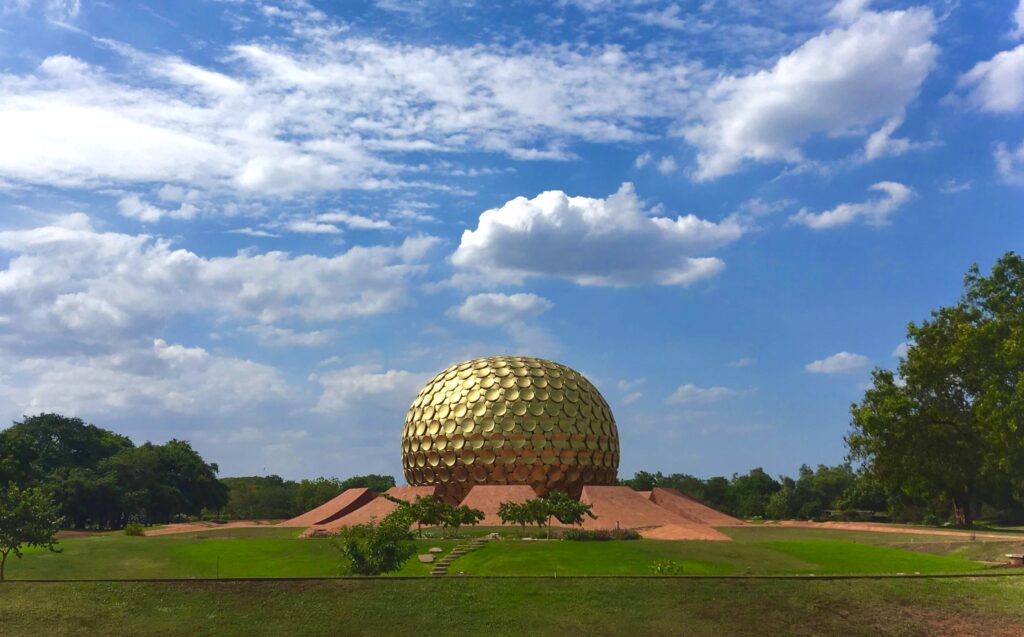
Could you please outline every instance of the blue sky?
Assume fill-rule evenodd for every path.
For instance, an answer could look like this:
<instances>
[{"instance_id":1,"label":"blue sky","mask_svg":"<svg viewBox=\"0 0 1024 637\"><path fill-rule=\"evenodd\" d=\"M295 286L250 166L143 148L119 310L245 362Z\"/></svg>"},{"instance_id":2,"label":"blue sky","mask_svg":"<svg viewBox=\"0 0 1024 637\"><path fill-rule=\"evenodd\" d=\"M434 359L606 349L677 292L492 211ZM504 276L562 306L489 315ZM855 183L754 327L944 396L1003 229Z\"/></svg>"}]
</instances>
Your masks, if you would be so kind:
<instances>
[{"instance_id":1,"label":"blue sky","mask_svg":"<svg viewBox=\"0 0 1024 637\"><path fill-rule=\"evenodd\" d=\"M894 367L907 323L957 299L966 268L1024 248L1024 6L1009 1L581 0L493 3L462 0L124 2L0 0L0 419L54 409L144 439L187 438L226 475L272 472L291 477L400 471L398 439L406 408L426 378L461 359L504 353L550 357L584 372L605 393L620 426L623 476L642 469L720 476L758 466L791 475L799 465L842 461L849 405L860 397L873 366Z\"/></svg>"}]
</instances>

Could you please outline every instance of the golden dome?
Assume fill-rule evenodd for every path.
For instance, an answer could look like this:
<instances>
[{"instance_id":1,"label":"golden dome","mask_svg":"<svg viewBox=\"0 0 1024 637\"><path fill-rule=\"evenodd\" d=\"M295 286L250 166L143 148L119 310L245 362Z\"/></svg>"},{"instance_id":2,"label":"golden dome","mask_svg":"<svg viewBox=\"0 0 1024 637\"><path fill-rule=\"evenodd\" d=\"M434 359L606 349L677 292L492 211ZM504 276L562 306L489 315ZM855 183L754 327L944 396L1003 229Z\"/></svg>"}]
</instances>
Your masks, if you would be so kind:
<instances>
[{"instance_id":1,"label":"golden dome","mask_svg":"<svg viewBox=\"0 0 1024 637\"><path fill-rule=\"evenodd\" d=\"M440 486L439 495L451 501L460 501L474 484L527 484L541 495L557 489L578 497L584 484L615 484L619 459L618 433L612 413L598 390L580 372L547 360L525 357L491 357L471 360L442 370L421 390L408 411L402 436L403 470L409 485Z\"/></svg>"}]
</instances>

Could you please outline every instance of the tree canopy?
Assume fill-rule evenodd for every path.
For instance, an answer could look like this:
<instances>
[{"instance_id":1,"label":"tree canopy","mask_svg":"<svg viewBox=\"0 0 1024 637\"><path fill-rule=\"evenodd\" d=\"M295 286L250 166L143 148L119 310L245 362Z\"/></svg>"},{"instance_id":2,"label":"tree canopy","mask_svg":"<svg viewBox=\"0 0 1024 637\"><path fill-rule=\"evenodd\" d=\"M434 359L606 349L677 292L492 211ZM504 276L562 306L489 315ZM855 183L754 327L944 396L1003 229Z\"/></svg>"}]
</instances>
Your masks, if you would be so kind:
<instances>
[{"instance_id":1,"label":"tree canopy","mask_svg":"<svg viewBox=\"0 0 1024 637\"><path fill-rule=\"evenodd\" d=\"M873 382L861 402L851 406L852 424L847 440L851 458L862 463L888 491L922 501L946 502L956 523L970 526L981 504L1001 506L1024 502L1024 287L1024 259L1010 252L997 261L989 276L983 276L976 264L965 274L965 291L956 305L935 309L928 320L907 325L908 350L895 372L878 368L873 373Z\"/></svg>"},{"instance_id":2,"label":"tree canopy","mask_svg":"<svg viewBox=\"0 0 1024 637\"><path fill-rule=\"evenodd\" d=\"M25 546L41 546L58 553L56 534L63 522L58 507L52 500L51 496L41 487L21 488L12 483L0 486L0 581L4 580L7 559L12 554L19 559L22 554L21 549Z\"/></svg>"}]
</instances>

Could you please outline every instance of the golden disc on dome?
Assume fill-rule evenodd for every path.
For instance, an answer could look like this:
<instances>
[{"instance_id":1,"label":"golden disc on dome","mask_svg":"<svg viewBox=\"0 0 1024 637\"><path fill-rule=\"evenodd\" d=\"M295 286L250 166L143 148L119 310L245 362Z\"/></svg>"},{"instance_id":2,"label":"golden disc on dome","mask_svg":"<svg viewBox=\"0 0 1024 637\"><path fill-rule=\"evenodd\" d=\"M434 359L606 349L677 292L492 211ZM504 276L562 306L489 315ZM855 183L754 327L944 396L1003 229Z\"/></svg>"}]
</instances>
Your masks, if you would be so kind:
<instances>
[{"instance_id":1,"label":"golden disc on dome","mask_svg":"<svg viewBox=\"0 0 1024 637\"><path fill-rule=\"evenodd\" d=\"M535 390L531 387L526 387L519 392L519 399L527 401L532 401L535 396Z\"/></svg>"}]
</instances>

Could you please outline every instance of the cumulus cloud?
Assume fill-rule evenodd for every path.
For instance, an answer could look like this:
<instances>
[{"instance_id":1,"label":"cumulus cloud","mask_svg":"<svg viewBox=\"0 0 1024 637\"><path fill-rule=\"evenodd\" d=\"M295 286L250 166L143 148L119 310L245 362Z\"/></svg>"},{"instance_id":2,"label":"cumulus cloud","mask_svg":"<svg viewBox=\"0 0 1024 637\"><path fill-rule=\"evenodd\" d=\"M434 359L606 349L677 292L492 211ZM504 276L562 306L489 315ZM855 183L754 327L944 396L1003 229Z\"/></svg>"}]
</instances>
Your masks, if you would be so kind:
<instances>
[{"instance_id":1,"label":"cumulus cloud","mask_svg":"<svg viewBox=\"0 0 1024 637\"><path fill-rule=\"evenodd\" d=\"M1020 0L1014 11L1013 16L1014 28L1011 33L1011 37L1018 39L1024 38L1024 0Z\"/></svg>"},{"instance_id":2,"label":"cumulus cloud","mask_svg":"<svg viewBox=\"0 0 1024 637\"><path fill-rule=\"evenodd\" d=\"M382 219L375 219L370 217L348 213L339 211L320 214L316 216L317 221L329 223L340 223L351 229L362 230L391 230L395 228L389 221Z\"/></svg>"},{"instance_id":3,"label":"cumulus cloud","mask_svg":"<svg viewBox=\"0 0 1024 637\"><path fill-rule=\"evenodd\" d=\"M449 314L461 320L479 325L492 326L506 325L510 323L519 323L538 316L554 306L549 300L531 293L502 294L498 293L485 293L468 296L461 305L449 309Z\"/></svg>"},{"instance_id":4,"label":"cumulus cloud","mask_svg":"<svg viewBox=\"0 0 1024 637\"><path fill-rule=\"evenodd\" d=\"M733 396L736 394L735 390L723 386L702 387L692 384L682 384L667 398L666 402L670 404L708 404L718 402Z\"/></svg>"},{"instance_id":5,"label":"cumulus cloud","mask_svg":"<svg viewBox=\"0 0 1024 637\"><path fill-rule=\"evenodd\" d=\"M272 325L253 325L246 328L246 332L255 336L260 345L270 347L291 347L295 346L306 347L317 347L322 346L330 342L333 336L332 332L325 330L299 331L288 328L284 328Z\"/></svg>"},{"instance_id":6,"label":"cumulus cloud","mask_svg":"<svg viewBox=\"0 0 1024 637\"><path fill-rule=\"evenodd\" d=\"M186 220L194 218L200 212L196 206L188 202L184 202L176 209L168 209L145 202L137 195L131 194L121 198L118 203L118 212L123 216L136 219L148 223L155 223L166 217Z\"/></svg>"},{"instance_id":7,"label":"cumulus cloud","mask_svg":"<svg viewBox=\"0 0 1024 637\"><path fill-rule=\"evenodd\" d=\"M965 100L969 106L981 111L993 113L1014 113L1024 111L1024 43L1011 50L1000 52L991 59L977 64L969 71L960 77L957 84L958 89L966 92Z\"/></svg>"},{"instance_id":8,"label":"cumulus cloud","mask_svg":"<svg viewBox=\"0 0 1024 637\"><path fill-rule=\"evenodd\" d=\"M673 156L665 156L660 159L657 165L657 168L660 173L666 175L670 174L676 171L678 167Z\"/></svg>"},{"instance_id":9,"label":"cumulus cloud","mask_svg":"<svg viewBox=\"0 0 1024 637\"><path fill-rule=\"evenodd\" d=\"M742 358L729 362L727 366L734 368L741 368L753 366L757 363L757 359L749 357L742 357Z\"/></svg>"},{"instance_id":10,"label":"cumulus cloud","mask_svg":"<svg viewBox=\"0 0 1024 637\"><path fill-rule=\"evenodd\" d=\"M624 286L640 284L687 285L716 274L724 268L724 261L714 257L701 256L741 237L746 229L732 216L718 223L698 218L692 214L674 218L650 216L628 182L606 199L570 196L561 191L547 191L531 199L519 197L481 214L476 229L465 231L451 261L458 267L475 271L490 280L519 282L530 276L549 276L569 279L581 285Z\"/></svg>"},{"instance_id":11,"label":"cumulus cloud","mask_svg":"<svg viewBox=\"0 0 1024 637\"><path fill-rule=\"evenodd\" d=\"M862 355L842 351L823 359L813 361L805 365L805 370L810 373L821 374L834 374L854 372L862 369L867 366L870 362L868 358Z\"/></svg>"},{"instance_id":12,"label":"cumulus cloud","mask_svg":"<svg viewBox=\"0 0 1024 637\"><path fill-rule=\"evenodd\" d=\"M49 226L23 230L0 231L0 252L10 256L6 269L0 270L0 321L12 327L0 336L0 347L33 351L75 342L80 345L107 343L129 335L151 334L176 315L208 315L221 319L270 324L286 320L310 322L335 321L393 311L407 302L410 280L424 271L423 259L437 240L431 237L411 237L394 246L355 247L336 256L292 255L281 252L242 252L232 256L208 258L149 236L97 231L85 215L75 213Z\"/></svg>"},{"instance_id":13,"label":"cumulus cloud","mask_svg":"<svg viewBox=\"0 0 1024 637\"><path fill-rule=\"evenodd\" d=\"M276 369L248 360L214 355L202 348L171 344L156 338L150 346L122 347L114 354L59 357L24 357L14 364L10 383L0 394L24 414L52 411L70 414L141 415L186 414L242 414L269 404L277 406L292 404L294 392Z\"/></svg>"},{"instance_id":14,"label":"cumulus cloud","mask_svg":"<svg viewBox=\"0 0 1024 637\"><path fill-rule=\"evenodd\" d=\"M892 356L898 358L904 358L906 357L910 347L910 343L904 342L898 345L892 352Z\"/></svg>"},{"instance_id":15,"label":"cumulus cloud","mask_svg":"<svg viewBox=\"0 0 1024 637\"><path fill-rule=\"evenodd\" d=\"M816 230L826 229L846 225L860 219L869 225L878 226L885 225L890 215L914 197L913 189L899 183L886 181L873 184L868 190L882 193L881 197L861 203L843 203L830 210L818 213L814 213L804 209L789 218L791 222L801 224Z\"/></svg>"},{"instance_id":16,"label":"cumulus cloud","mask_svg":"<svg viewBox=\"0 0 1024 637\"><path fill-rule=\"evenodd\" d=\"M1015 148L1008 147L1005 143L1001 142L996 145L994 152L994 157L996 164L998 174L1003 181L1013 184L1024 184L1024 141Z\"/></svg>"},{"instance_id":17,"label":"cumulus cloud","mask_svg":"<svg viewBox=\"0 0 1024 637\"><path fill-rule=\"evenodd\" d=\"M932 12L926 8L881 12L866 11L866 2L841 2L832 14L841 23L834 29L814 37L767 69L743 76L727 76L708 89L706 99L697 109L699 119L681 130L685 139L698 148L696 179L707 180L736 172L746 160L798 163L804 160L800 145L814 135L834 136L857 132L879 121L901 117L933 66L939 48L930 41L936 27Z\"/></svg>"},{"instance_id":18,"label":"cumulus cloud","mask_svg":"<svg viewBox=\"0 0 1024 637\"><path fill-rule=\"evenodd\" d=\"M389 411L405 410L432 374L395 370L380 371L377 367L363 365L312 375L311 379L321 385L322 391L314 411L334 413L346 413L358 407L376 406Z\"/></svg>"}]
</instances>

